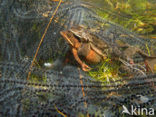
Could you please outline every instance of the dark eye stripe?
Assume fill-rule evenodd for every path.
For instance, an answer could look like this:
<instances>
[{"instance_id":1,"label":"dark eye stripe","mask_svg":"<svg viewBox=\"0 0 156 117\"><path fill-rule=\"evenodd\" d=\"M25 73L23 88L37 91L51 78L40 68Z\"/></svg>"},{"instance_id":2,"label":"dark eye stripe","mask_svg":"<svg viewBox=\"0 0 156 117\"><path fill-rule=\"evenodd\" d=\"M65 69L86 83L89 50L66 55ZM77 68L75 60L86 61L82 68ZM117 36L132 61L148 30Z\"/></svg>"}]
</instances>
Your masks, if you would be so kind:
<instances>
[{"instance_id":1,"label":"dark eye stripe","mask_svg":"<svg viewBox=\"0 0 156 117\"><path fill-rule=\"evenodd\" d=\"M79 38L77 35L76 35L73 36L80 42L81 42L80 36Z\"/></svg>"}]
</instances>

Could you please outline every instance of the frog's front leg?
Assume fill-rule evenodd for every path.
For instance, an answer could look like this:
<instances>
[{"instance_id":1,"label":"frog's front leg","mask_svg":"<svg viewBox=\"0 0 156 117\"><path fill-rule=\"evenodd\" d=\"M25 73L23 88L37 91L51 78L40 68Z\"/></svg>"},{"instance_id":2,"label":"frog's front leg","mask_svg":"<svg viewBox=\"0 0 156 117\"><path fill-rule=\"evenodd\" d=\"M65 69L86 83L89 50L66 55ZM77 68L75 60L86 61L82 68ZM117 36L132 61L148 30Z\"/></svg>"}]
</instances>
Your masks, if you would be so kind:
<instances>
[{"instance_id":1,"label":"frog's front leg","mask_svg":"<svg viewBox=\"0 0 156 117\"><path fill-rule=\"evenodd\" d=\"M78 55L77 49L76 48L72 48L72 52L76 61L81 65L83 71L88 71L92 69L89 67L89 66L82 62Z\"/></svg>"}]
</instances>

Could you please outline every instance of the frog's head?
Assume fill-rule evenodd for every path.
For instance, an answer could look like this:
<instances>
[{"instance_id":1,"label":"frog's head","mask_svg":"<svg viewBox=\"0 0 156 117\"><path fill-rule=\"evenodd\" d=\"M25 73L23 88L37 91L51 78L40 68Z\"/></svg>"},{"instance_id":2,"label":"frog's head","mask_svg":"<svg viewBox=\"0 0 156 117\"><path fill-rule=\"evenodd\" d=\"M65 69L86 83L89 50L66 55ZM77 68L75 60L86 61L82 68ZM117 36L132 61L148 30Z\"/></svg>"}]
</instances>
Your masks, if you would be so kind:
<instances>
[{"instance_id":1,"label":"frog's head","mask_svg":"<svg viewBox=\"0 0 156 117\"><path fill-rule=\"evenodd\" d=\"M60 33L65 40L67 41L70 46L78 48L80 44L79 39L78 41L78 37L77 39L72 32L67 30L68 31L61 31Z\"/></svg>"},{"instance_id":2,"label":"frog's head","mask_svg":"<svg viewBox=\"0 0 156 117\"><path fill-rule=\"evenodd\" d=\"M71 29L69 31L71 32L82 41L88 41L90 37L90 36L87 32L85 27L83 25L80 25L76 26L71 27Z\"/></svg>"}]
</instances>

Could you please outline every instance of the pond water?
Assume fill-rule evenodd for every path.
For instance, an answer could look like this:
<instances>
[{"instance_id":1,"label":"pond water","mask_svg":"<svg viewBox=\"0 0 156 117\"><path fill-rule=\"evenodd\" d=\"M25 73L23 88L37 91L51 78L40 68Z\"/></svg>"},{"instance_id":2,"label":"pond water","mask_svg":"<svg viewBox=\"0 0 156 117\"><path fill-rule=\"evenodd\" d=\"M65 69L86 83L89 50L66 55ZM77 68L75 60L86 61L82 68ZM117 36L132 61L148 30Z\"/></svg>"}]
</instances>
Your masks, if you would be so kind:
<instances>
[{"instance_id":1,"label":"pond water","mask_svg":"<svg viewBox=\"0 0 156 117\"><path fill-rule=\"evenodd\" d=\"M68 117L97 117L127 117L127 114L121 113L125 107L130 110L132 106L138 107L141 111L141 107L152 108L156 109L156 92L155 88L156 82L156 32L156 4L155 0L86 0L81 4L77 4L76 0L66 0L62 3L48 28L46 28L53 13L58 4L58 0L0 0L0 86L0 117L27 117L31 116L48 117ZM87 63L86 59L92 60L96 57L102 59L100 63L94 64ZM83 71L84 63L90 67L92 71ZM77 34L72 30L75 25ZM65 35L59 35L63 30ZM30 78L27 77L30 72ZM46 33L44 29L48 29ZM41 37L45 34L45 38ZM78 28L80 24L82 27ZM32 63L32 69L30 66Z\"/></svg>"}]
</instances>

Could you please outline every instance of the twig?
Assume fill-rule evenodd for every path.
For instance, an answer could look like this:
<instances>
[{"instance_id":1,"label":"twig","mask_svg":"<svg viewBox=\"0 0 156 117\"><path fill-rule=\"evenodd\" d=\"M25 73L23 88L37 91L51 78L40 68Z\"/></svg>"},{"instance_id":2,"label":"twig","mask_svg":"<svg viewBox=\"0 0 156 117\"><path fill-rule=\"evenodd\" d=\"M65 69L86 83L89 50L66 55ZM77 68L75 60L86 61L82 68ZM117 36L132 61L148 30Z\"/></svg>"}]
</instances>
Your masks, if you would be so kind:
<instances>
[{"instance_id":1,"label":"twig","mask_svg":"<svg viewBox=\"0 0 156 117\"><path fill-rule=\"evenodd\" d=\"M79 79L80 77L80 83L82 87L81 86L82 92L83 97L85 97L85 91L84 93L83 83L82 79L83 77L80 72L80 68L78 68L80 74ZM87 107L87 102L85 100L84 105L86 109ZM87 117L89 117L88 111L87 113Z\"/></svg>"},{"instance_id":2,"label":"twig","mask_svg":"<svg viewBox=\"0 0 156 117\"><path fill-rule=\"evenodd\" d=\"M67 117L67 115L66 115L62 112L59 110L58 109L55 104L54 106L57 112L63 116L63 117Z\"/></svg>"},{"instance_id":3,"label":"twig","mask_svg":"<svg viewBox=\"0 0 156 117\"><path fill-rule=\"evenodd\" d=\"M36 59L39 49L43 41L49 27L58 9L62 2L62 0L59 0L59 1L58 5L53 13L47 26L42 36L39 44L34 57L29 69L29 73L28 74L27 79L28 81L31 74L32 68Z\"/></svg>"}]
</instances>

